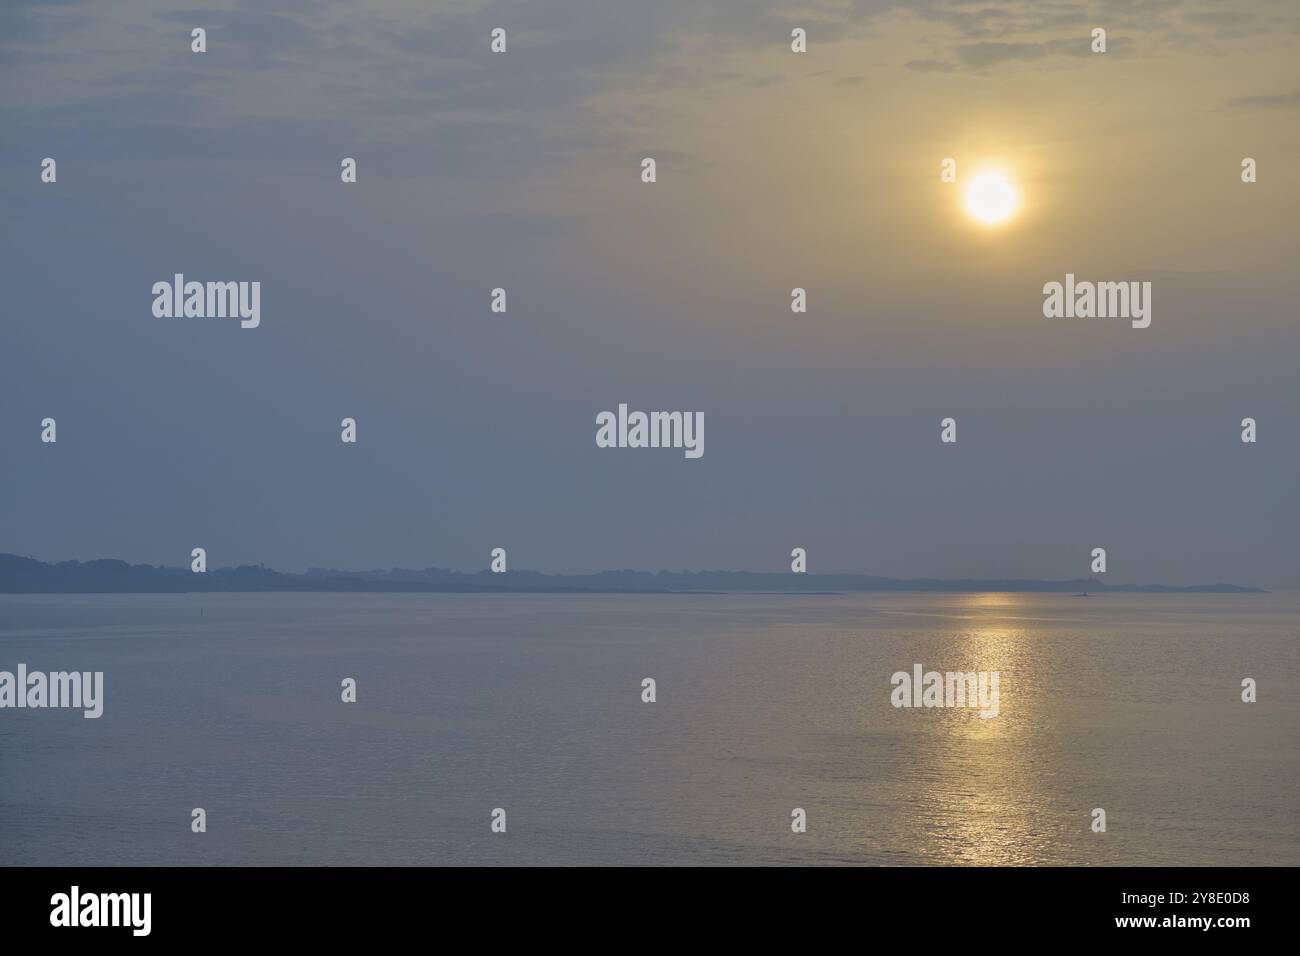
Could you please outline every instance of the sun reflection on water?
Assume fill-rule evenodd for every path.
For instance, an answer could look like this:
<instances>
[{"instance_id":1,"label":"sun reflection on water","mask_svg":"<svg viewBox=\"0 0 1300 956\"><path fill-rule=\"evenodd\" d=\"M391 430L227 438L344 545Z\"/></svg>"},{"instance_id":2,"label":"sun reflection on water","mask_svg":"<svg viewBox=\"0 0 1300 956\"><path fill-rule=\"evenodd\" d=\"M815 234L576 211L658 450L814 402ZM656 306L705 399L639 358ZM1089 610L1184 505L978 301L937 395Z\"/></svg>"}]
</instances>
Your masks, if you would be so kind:
<instances>
[{"instance_id":1,"label":"sun reflection on water","mask_svg":"<svg viewBox=\"0 0 1300 956\"><path fill-rule=\"evenodd\" d=\"M1019 611L1025 603L1021 595L992 593L961 595L959 607L977 612L978 625L949 632L943 660L926 661L926 669L998 673L998 716L983 720L975 708L946 708L930 712L937 718L926 746L918 750L919 797L922 813L928 820L926 854L936 861L972 865L1022 865L1041 861L1050 843L1050 823L1029 809L1052 803L1045 787L1051 776L1043 734L1047 724L1039 697L1026 691L1036 685L1031 631L1006 625L1006 613Z\"/></svg>"}]
</instances>

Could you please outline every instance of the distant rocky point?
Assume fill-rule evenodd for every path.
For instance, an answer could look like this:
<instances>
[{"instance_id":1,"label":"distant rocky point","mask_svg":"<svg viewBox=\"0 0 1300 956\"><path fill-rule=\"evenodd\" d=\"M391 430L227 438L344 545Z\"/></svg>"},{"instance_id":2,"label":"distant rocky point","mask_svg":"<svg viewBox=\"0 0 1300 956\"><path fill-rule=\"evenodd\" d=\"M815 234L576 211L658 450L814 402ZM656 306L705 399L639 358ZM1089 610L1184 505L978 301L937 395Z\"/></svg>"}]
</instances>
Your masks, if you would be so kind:
<instances>
[{"instance_id":1,"label":"distant rocky point","mask_svg":"<svg viewBox=\"0 0 1300 956\"><path fill-rule=\"evenodd\" d=\"M463 572L446 569L349 571L313 568L302 574L281 572L257 564L194 573L188 568L132 564L112 559L50 563L9 554L0 554L0 593L359 592L548 593L646 593L765 592L769 593L908 592L1174 593L1266 593L1261 589L1228 584L1212 584L1180 587L1160 585L1108 585L1095 578L1058 581L1015 579L897 579L855 574L805 574L732 571L660 572L617 570L575 575L547 574L533 571Z\"/></svg>"}]
</instances>

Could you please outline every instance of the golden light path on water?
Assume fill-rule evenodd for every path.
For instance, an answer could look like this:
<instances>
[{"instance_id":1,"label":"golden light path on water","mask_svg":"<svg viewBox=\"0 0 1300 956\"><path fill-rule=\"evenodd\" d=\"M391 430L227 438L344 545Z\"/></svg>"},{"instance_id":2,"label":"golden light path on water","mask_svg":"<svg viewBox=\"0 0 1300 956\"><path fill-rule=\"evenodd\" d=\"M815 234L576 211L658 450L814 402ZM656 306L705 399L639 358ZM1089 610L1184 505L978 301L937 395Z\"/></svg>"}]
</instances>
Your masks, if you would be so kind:
<instances>
[{"instance_id":1,"label":"golden light path on water","mask_svg":"<svg viewBox=\"0 0 1300 956\"><path fill-rule=\"evenodd\" d=\"M1031 810L1052 803L1050 781L1053 774L1043 736L1051 726L1036 694L1025 692L1036 685L1032 630L1014 625L1024 605L1024 596L1010 593L982 593L956 596L955 606L967 614L968 625L956 628L950 636L948 658L925 663L928 670L998 672L997 717L985 720L974 709L946 708L931 711L938 724L932 746L919 751L931 764L919 769L929 785L920 790L924 804L920 819L928 819L929 852L943 862L973 865L1021 865L1041 862L1053 842L1046 819Z\"/></svg>"}]
</instances>

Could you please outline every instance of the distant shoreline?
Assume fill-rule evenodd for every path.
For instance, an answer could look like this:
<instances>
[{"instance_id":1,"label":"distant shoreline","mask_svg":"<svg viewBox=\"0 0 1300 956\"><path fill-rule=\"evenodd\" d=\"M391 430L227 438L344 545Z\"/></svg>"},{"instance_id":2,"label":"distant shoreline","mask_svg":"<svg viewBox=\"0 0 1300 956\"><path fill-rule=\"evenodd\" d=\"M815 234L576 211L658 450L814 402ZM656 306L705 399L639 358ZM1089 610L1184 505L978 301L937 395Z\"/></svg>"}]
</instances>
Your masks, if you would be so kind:
<instances>
[{"instance_id":1,"label":"distant shoreline","mask_svg":"<svg viewBox=\"0 0 1300 956\"><path fill-rule=\"evenodd\" d=\"M1055 581L1024 579L897 579L866 575L736 571L656 572L621 570L575 575L547 574L533 571L465 572L439 568L350 571L314 568L302 573L281 572L256 564L196 573L187 568L134 564L112 559L50 563L10 554L0 554L0 594L202 593L485 593L640 594L732 594L736 593L826 595L863 592L960 593L1050 593L1080 596L1120 593L1269 593L1263 589L1223 583L1187 586L1149 585L1108 585L1096 578Z\"/></svg>"}]
</instances>

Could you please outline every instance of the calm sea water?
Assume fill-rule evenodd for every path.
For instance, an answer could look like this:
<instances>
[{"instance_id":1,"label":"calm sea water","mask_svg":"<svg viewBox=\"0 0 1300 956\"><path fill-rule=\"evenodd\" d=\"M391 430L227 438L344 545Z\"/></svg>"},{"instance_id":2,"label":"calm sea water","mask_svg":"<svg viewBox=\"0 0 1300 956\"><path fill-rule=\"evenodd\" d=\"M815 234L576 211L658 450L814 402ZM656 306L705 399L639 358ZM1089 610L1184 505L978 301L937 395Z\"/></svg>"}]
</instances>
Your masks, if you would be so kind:
<instances>
[{"instance_id":1,"label":"calm sea water","mask_svg":"<svg viewBox=\"0 0 1300 956\"><path fill-rule=\"evenodd\" d=\"M105 712L97 721L73 711L0 710L0 864L772 864L1300 864L1300 599L1293 595L1042 596L1036 595L655 596L261 595L0 596L0 669L105 671ZM929 669L1000 671L1000 717L982 721L971 711L894 709L889 675L917 663ZM1258 703L1240 702L1242 677L1258 680ZM208 833L189 831L193 807L207 809ZM808 833L790 832L793 807L807 810ZM342 678L358 680L358 702L340 701ZM507 809L507 833L489 832L495 807ZM657 680L657 703L641 703L643 677ZM1107 833L1090 832L1092 808L1107 812Z\"/></svg>"}]
</instances>

